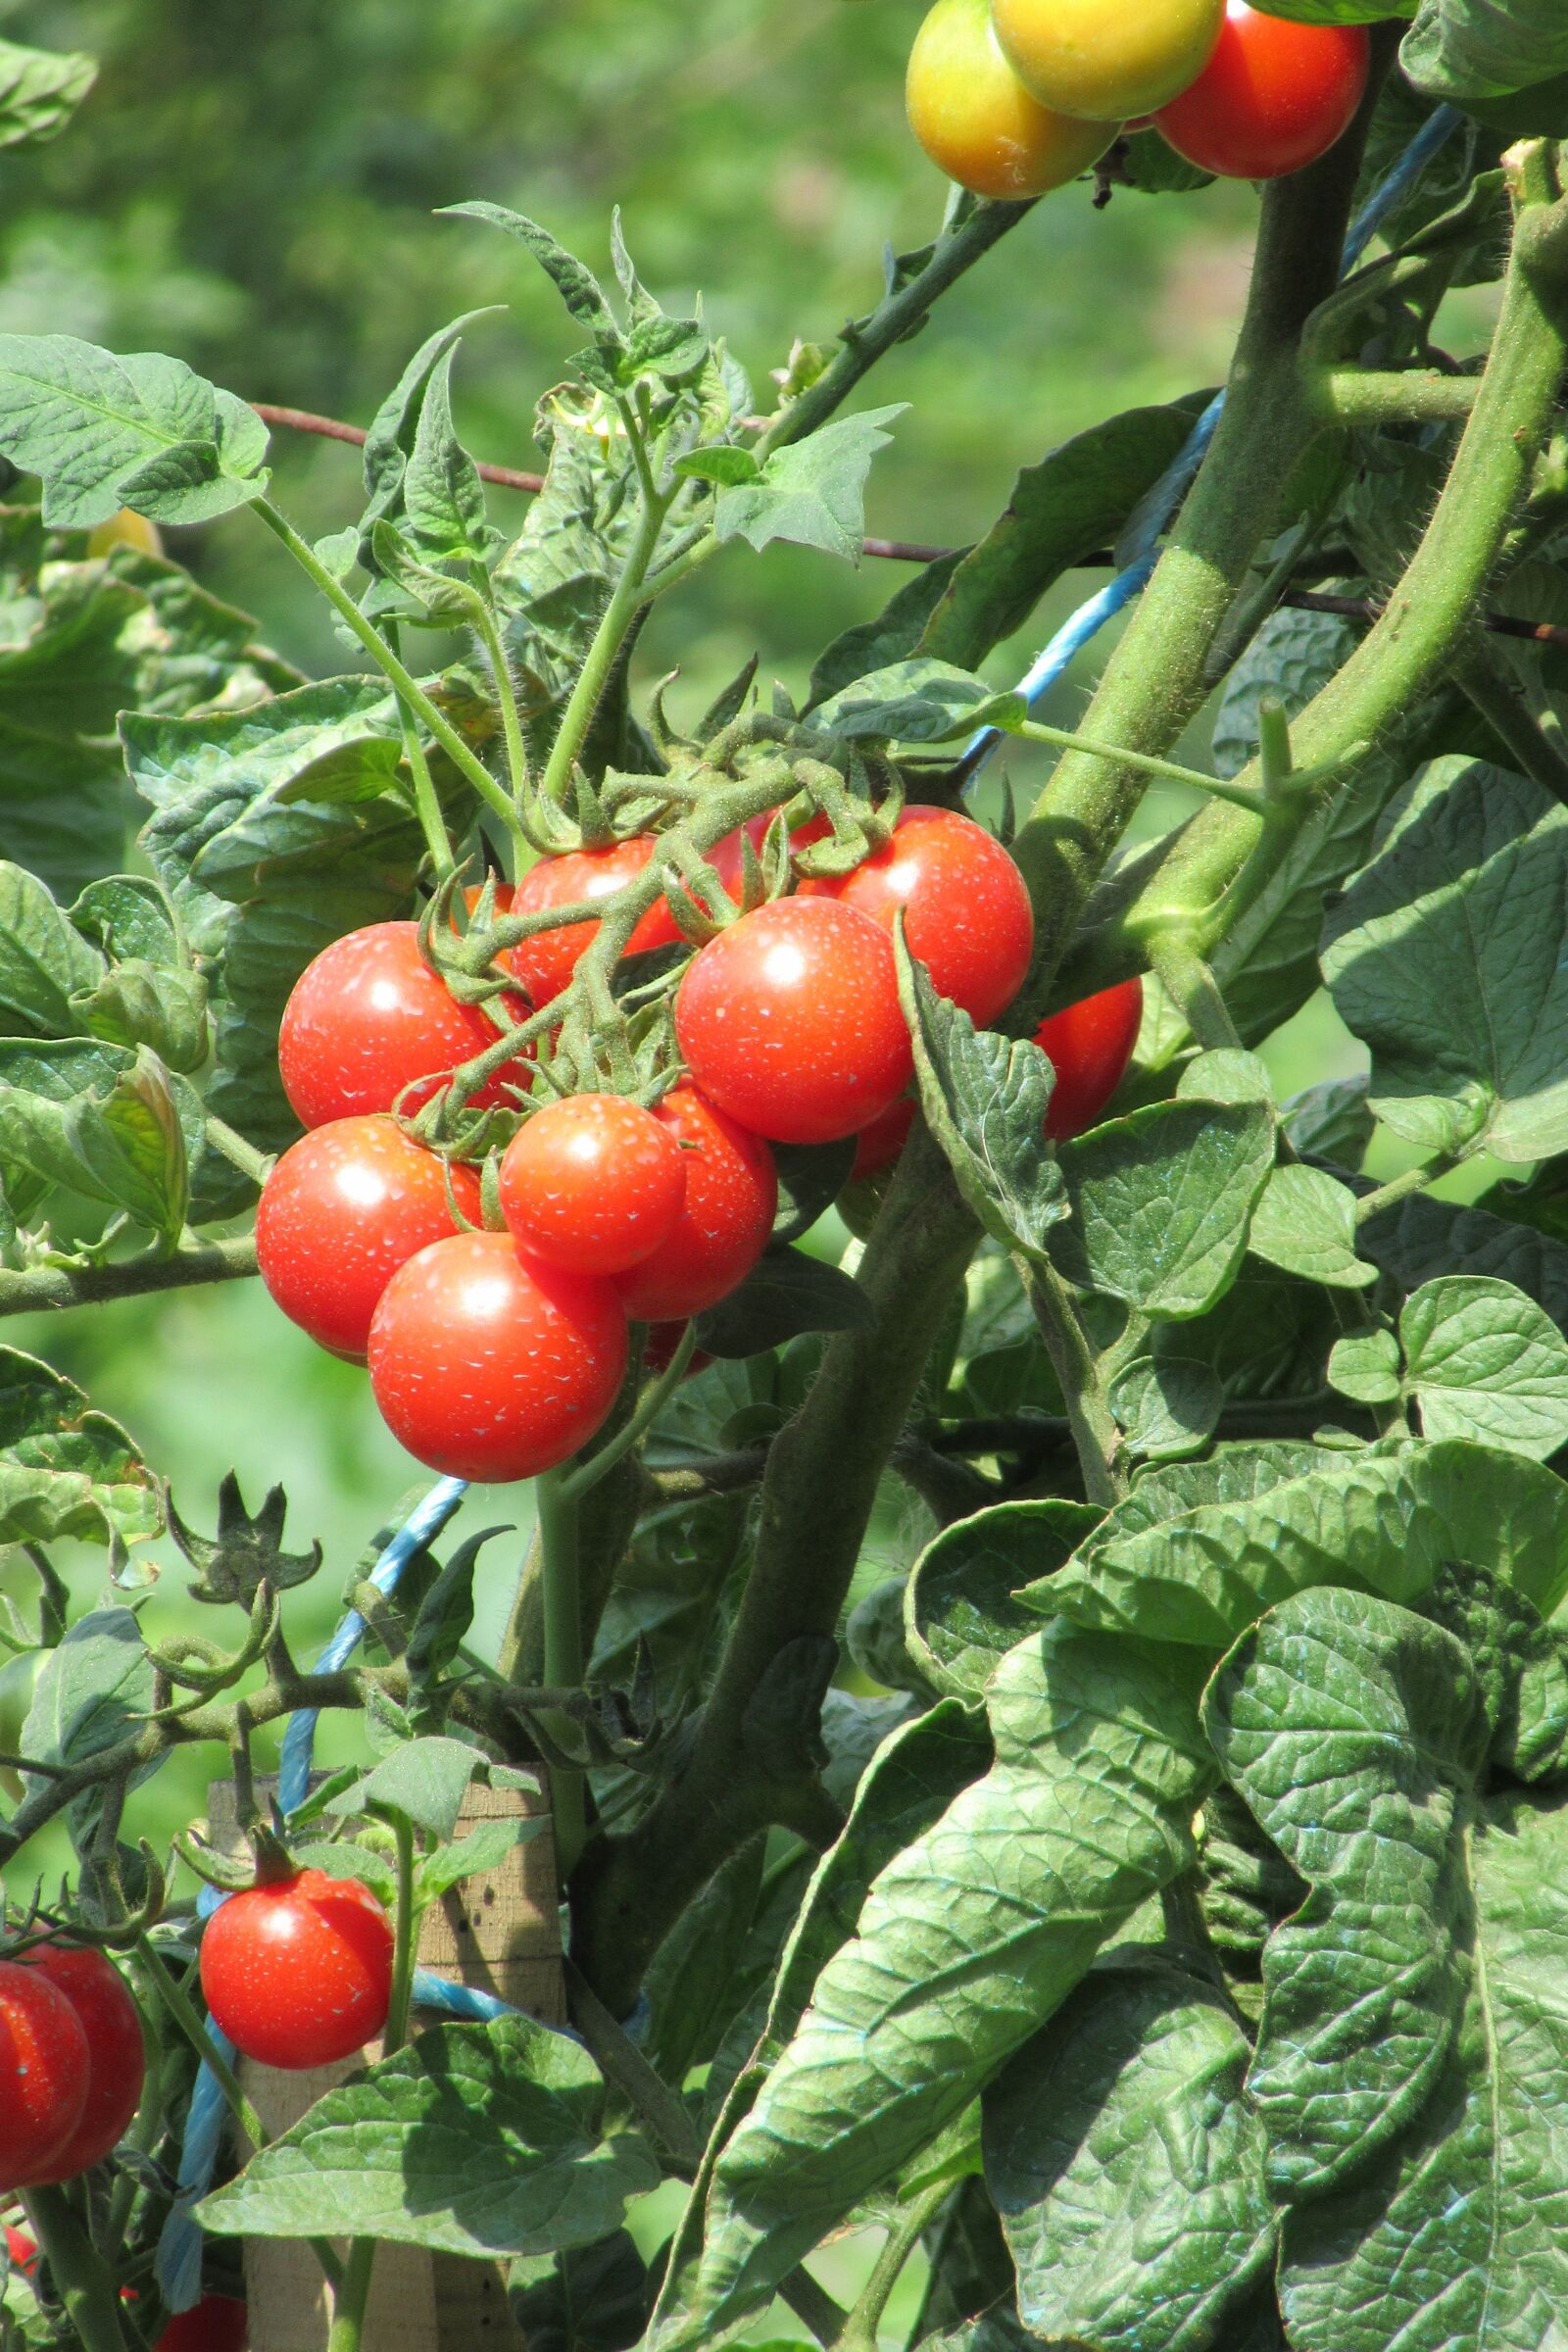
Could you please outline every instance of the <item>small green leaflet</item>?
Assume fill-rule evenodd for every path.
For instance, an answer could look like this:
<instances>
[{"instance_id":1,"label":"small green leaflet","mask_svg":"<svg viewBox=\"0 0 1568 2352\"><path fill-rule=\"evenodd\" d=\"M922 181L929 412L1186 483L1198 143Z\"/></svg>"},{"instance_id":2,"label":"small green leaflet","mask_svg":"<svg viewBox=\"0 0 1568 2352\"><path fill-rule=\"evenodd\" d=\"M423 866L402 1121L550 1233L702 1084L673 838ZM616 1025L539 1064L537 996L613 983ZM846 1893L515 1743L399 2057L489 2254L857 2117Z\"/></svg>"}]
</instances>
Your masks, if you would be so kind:
<instances>
[{"instance_id":1,"label":"small green leaflet","mask_svg":"<svg viewBox=\"0 0 1568 2352\"><path fill-rule=\"evenodd\" d=\"M1125 1435L1131 1455L1144 1460L1175 1460L1200 1451L1217 1427L1226 1396L1220 1377L1202 1361L1162 1353L1157 1357L1136 1359L1114 1382L1108 1395L1112 1412Z\"/></svg>"},{"instance_id":2,"label":"small green leaflet","mask_svg":"<svg viewBox=\"0 0 1568 2352\"><path fill-rule=\"evenodd\" d=\"M906 1632L908 1652L936 1688L970 1702L978 1700L999 1661L1028 1633L1035 1613L1013 1599L1020 1589L1063 1564L1100 1522L1099 1510L1058 1497L1002 1503L957 1522L938 1535L917 1560L905 1591Z\"/></svg>"},{"instance_id":3,"label":"small green leaflet","mask_svg":"<svg viewBox=\"0 0 1568 2352\"><path fill-rule=\"evenodd\" d=\"M50 52L0 41L0 150L43 143L64 128L92 86L97 74L97 61L83 54Z\"/></svg>"},{"instance_id":4,"label":"small green leaflet","mask_svg":"<svg viewBox=\"0 0 1568 2352\"><path fill-rule=\"evenodd\" d=\"M810 725L847 740L872 738L904 742L940 743L967 734L983 724L1013 729L1027 714L1027 707L1016 693L999 693L981 679L942 662L921 658L905 661L850 683L810 713Z\"/></svg>"},{"instance_id":5,"label":"small green leaflet","mask_svg":"<svg viewBox=\"0 0 1568 2352\"><path fill-rule=\"evenodd\" d=\"M58 526L88 526L107 519L123 505L161 521L190 523L212 518L261 495L268 484L266 427L244 402L212 386L179 362L154 353L121 358L72 336L0 335L0 450L43 481L45 522Z\"/></svg>"},{"instance_id":6,"label":"small green leaflet","mask_svg":"<svg viewBox=\"0 0 1568 2352\"><path fill-rule=\"evenodd\" d=\"M535 2256L600 2240L618 2227L628 2199L659 2185L659 2166L641 2140L625 2132L601 2140L594 2121L605 2090L593 2062L574 2040L518 2016L484 2026L443 2023L329 2092L299 2123L251 2159L244 2173L198 2208L202 2225L216 2231L264 2236L365 2235L471 2257Z\"/></svg>"},{"instance_id":7,"label":"small green leaflet","mask_svg":"<svg viewBox=\"0 0 1568 2352\"><path fill-rule=\"evenodd\" d=\"M1355 1255L1355 1198L1348 1188L1322 1170L1298 1165L1275 1167L1254 1209L1249 1236L1250 1252L1275 1266L1333 1288L1362 1289L1377 1281L1376 1268Z\"/></svg>"},{"instance_id":8,"label":"small green leaflet","mask_svg":"<svg viewBox=\"0 0 1568 2352\"><path fill-rule=\"evenodd\" d=\"M952 1168L964 1200L990 1233L1004 1246L1040 1255L1049 1230L1069 1212L1056 1158L1045 1137L1045 1121L1054 1078L1048 1056L1030 1042L976 1029L969 1015L936 993L925 967L908 954L901 918L896 935L900 997L910 1031L923 1112Z\"/></svg>"},{"instance_id":9,"label":"small green leaflet","mask_svg":"<svg viewBox=\"0 0 1568 2352\"><path fill-rule=\"evenodd\" d=\"M777 539L816 548L858 564L864 533L864 492L872 459L891 439L886 428L907 404L899 404L833 420L800 443L786 444L763 460L760 478L718 488L714 509L714 530L721 541L742 537L759 552Z\"/></svg>"}]
</instances>

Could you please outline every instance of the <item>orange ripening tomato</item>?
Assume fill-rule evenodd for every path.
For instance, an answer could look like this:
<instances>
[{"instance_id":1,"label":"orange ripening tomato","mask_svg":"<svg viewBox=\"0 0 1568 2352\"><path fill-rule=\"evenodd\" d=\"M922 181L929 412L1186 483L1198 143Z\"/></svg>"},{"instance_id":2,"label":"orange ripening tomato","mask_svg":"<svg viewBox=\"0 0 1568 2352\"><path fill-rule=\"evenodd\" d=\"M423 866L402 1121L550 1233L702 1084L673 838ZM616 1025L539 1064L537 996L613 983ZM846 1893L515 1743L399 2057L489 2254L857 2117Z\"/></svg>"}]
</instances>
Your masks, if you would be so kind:
<instances>
[{"instance_id":1,"label":"orange ripening tomato","mask_svg":"<svg viewBox=\"0 0 1568 2352\"><path fill-rule=\"evenodd\" d=\"M992 17L999 47L1028 91L1044 106L1070 118L1119 124L1131 117L1154 112L1180 94L1201 73L1219 37L1225 0L992 0Z\"/></svg>"},{"instance_id":2,"label":"orange ripening tomato","mask_svg":"<svg viewBox=\"0 0 1568 2352\"><path fill-rule=\"evenodd\" d=\"M917 34L907 69L906 98L908 121L916 140L939 169L973 194L1002 202L1036 198L1080 176L1104 155L1117 133L1114 123L1072 122L1033 98L999 48L987 0L937 0Z\"/></svg>"}]
</instances>

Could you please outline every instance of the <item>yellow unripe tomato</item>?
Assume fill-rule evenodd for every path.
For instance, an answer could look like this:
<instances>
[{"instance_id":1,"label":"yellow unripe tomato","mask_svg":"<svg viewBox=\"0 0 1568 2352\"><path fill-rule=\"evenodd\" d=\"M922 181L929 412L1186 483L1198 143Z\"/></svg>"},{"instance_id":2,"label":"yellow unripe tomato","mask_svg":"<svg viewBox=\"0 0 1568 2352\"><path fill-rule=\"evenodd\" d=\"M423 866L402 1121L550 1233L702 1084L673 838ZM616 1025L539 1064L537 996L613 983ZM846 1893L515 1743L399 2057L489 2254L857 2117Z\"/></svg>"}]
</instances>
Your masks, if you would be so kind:
<instances>
[{"instance_id":1,"label":"yellow unripe tomato","mask_svg":"<svg viewBox=\"0 0 1568 2352\"><path fill-rule=\"evenodd\" d=\"M987 0L937 0L916 37L907 72L906 100L909 124L922 148L948 175L978 196L1010 202L1038 196L1068 182L1092 167L1113 142L1115 124L1070 121L1039 104L1022 85L998 47Z\"/></svg>"},{"instance_id":2,"label":"yellow unripe tomato","mask_svg":"<svg viewBox=\"0 0 1568 2352\"><path fill-rule=\"evenodd\" d=\"M88 533L87 552L89 558L105 558L121 545L154 556L162 556L164 550L160 532L154 522L128 509L122 509L107 520L93 527Z\"/></svg>"},{"instance_id":3,"label":"yellow unripe tomato","mask_svg":"<svg viewBox=\"0 0 1568 2352\"><path fill-rule=\"evenodd\" d=\"M1186 90L1202 72L1219 39L1225 17L1225 0L993 0L993 20L1000 46L1028 90L1046 107L1074 118L1122 122L1130 116L1152 113Z\"/></svg>"}]
</instances>

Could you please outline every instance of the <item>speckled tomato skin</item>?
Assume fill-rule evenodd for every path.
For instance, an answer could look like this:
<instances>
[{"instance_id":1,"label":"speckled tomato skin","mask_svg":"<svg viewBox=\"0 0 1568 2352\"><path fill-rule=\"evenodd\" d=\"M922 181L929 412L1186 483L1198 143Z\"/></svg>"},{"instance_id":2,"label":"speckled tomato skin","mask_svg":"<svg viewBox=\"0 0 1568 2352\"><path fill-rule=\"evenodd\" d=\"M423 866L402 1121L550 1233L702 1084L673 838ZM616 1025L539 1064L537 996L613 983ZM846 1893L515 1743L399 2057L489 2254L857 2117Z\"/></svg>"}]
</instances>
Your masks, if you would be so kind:
<instances>
[{"instance_id":1,"label":"speckled tomato skin","mask_svg":"<svg viewBox=\"0 0 1568 2352\"><path fill-rule=\"evenodd\" d=\"M612 896L639 877L657 850L654 836L636 836L602 850L583 850L542 859L524 874L513 893L512 911L518 915ZM568 986L577 963L598 931L598 924L585 921L536 933L508 953L504 963L514 973L536 1008L552 1001ZM662 899L637 921L626 953L637 954L679 942L679 935L665 902Z\"/></svg>"},{"instance_id":2,"label":"speckled tomato skin","mask_svg":"<svg viewBox=\"0 0 1568 2352\"><path fill-rule=\"evenodd\" d=\"M627 1314L638 1321L679 1323L729 1295L755 1266L766 1246L777 1213L778 1190L775 1164L768 1145L718 1109L690 1085L681 1084L662 1099L655 1114L681 1147L687 1182L682 1211L667 1241L646 1260L614 1281Z\"/></svg>"},{"instance_id":3,"label":"speckled tomato skin","mask_svg":"<svg viewBox=\"0 0 1568 2352\"><path fill-rule=\"evenodd\" d=\"M621 1273L646 1258L671 1235L687 1191L685 1157L671 1132L639 1104L615 1096L594 1093L567 1098L546 1105L526 1120L504 1155L499 1180L500 1203L509 1228L522 1251L567 1271L603 1275Z\"/></svg>"},{"instance_id":4,"label":"speckled tomato skin","mask_svg":"<svg viewBox=\"0 0 1568 2352\"><path fill-rule=\"evenodd\" d=\"M249 2341L247 2305L233 2298L210 2293L190 2310L174 2317L159 2337L154 2352L245 2352Z\"/></svg>"},{"instance_id":5,"label":"speckled tomato skin","mask_svg":"<svg viewBox=\"0 0 1568 2352\"><path fill-rule=\"evenodd\" d=\"M412 1083L428 1077L430 1085L410 1095L402 1107L412 1111L437 1092L448 1073L495 1043L497 1030L480 1007L460 1005L419 954L417 924L392 920L348 933L318 955L298 981L284 1009L279 1036L279 1070L290 1104L303 1125L311 1130L342 1118L388 1111ZM500 1075L474 1100L481 1103L511 1101Z\"/></svg>"},{"instance_id":6,"label":"speckled tomato skin","mask_svg":"<svg viewBox=\"0 0 1568 2352\"><path fill-rule=\"evenodd\" d=\"M74 2006L39 1970L0 1961L0 2190L24 2186L41 2179L80 2126L89 2086L90 2061L86 2034Z\"/></svg>"},{"instance_id":7,"label":"speckled tomato skin","mask_svg":"<svg viewBox=\"0 0 1568 2352\"><path fill-rule=\"evenodd\" d=\"M890 841L847 875L802 880L799 895L834 898L866 913L892 935L897 914L903 908L909 954L926 965L934 988L985 1027L1012 1002L1028 973L1034 939L1033 909L1021 873L1005 850L985 830L959 811L916 805L904 809Z\"/></svg>"},{"instance_id":8,"label":"speckled tomato skin","mask_svg":"<svg viewBox=\"0 0 1568 2352\"><path fill-rule=\"evenodd\" d=\"M598 1431L616 1396L627 1361L626 1316L609 1282L522 1259L510 1233L474 1233L437 1242L411 1258L388 1285L371 1325L368 1355L372 1391L387 1425L409 1452L430 1469L477 1482L507 1483L539 1474L568 1459Z\"/></svg>"},{"instance_id":9,"label":"speckled tomato skin","mask_svg":"<svg viewBox=\"0 0 1568 2352\"><path fill-rule=\"evenodd\" d=\"M639 1321L680 1323L729 1295L756 1265L769 1239L777 1212L778 1183L772 1152L761 1139L727 1116L690 1085L681 1084L662 1099L654 1114L683 1148L686 1187L682 1210L667 1241L640 1264L614 1280L628 1315Z\"/></svg>"},{"instance_id":10,"label":"speckled tomato skin","mask_svg":"<svg viewBox=\"0 0 1568 2352\"><path fill-rule=\"evenodd\" d=\"M420 1249L460 1230L452 1217L442 1160L408 1138L390 1117L379 1114L335 1121L313 1131L282 1155L265 1182L255 1226L262 1280L283 1313L332 1352L363 1360L374 1310L391 1276ZM481 1220L480 1184L473 1168L451 1165L452 1196L463 1215L475 1224Z\"/></svg>"},{"instance_id":11,"label":"speckled tomato skin","mask_svg":"<svg viewBox=\"0 0 1568 2352\"><path fill-rule=\"evenodd\" d=\"M46 1943L24 1952L19 1964L39 1974L71 2002L82 2027L88 2047L89 2069L84 2107L78 2125L50 2164L33 2176L34 2184L66 2180L105 2158L123 2137L140 2103L145 2068L145 2049L137 2009L122 1975L100 1951Z\"/></svg>"},{"instance_id":12,"label":"speckled tomato skin","mask_svg":"<svg viewBox=\"0 0 1568 2352\"><path fill-rule=\"evenodd\" d=\"M1062 1009L1041 1025L1033 1041L1047 1052L1055 1069L1055 1081L1046 1120L1046 1134L1053 1140L1070 1140L1097 1122L1109 1103L1129 1066L1141 1024L1144 997L1142 978L1134 978Z\"/></svg>"},{"instance_id":13,"label":"speckled tomato skin","mask_svg":"<svg viewBox=\"0 0 1568 2352\"><path fill-rule=\"evenodd\" d=\"M331 2063L361 2049L385 2025L390 1999L394 1942L392 1925L376 1896L363 1883L309 1869L287 1880L230 1894L210 1920L203 1935L199 1967L203 1993L214 2021L247 2058L276 2068L294 2072Z\"/></svg>"},{"instance_id":14,"label":"speckled tomato skin","mask_svg":"<svg viewBox=\"0 0 1568 2352\"><path fill-rule=\"evenodd\" d=\"M834 1140L866 1127L903 1090L913 1071L910 1042L899 1004L893 944L888 933L867 915L833 899L796 898L769 903L731 925L701 950L686 971L676 1001L676 1025L679 1047L700 1091L744 1126L772 1141L808 1144Z\"/></svg>"},{"instance_id":15,"label":"speckled tomato skin","mask_svg":"<svg viewBox=\"0 0 1568 2352\"><path fill-rule=\"evenodd\" d=\"M1265 180L1302 170L1328 151L1348 129L1366 88L1372 58L1367 26L1301 24L1274 17L1237 0L1229 0L1218 45L1197 80L1154 117L1164 139L1189 162L1222 176Z\"/></svg>"}]
</instances>

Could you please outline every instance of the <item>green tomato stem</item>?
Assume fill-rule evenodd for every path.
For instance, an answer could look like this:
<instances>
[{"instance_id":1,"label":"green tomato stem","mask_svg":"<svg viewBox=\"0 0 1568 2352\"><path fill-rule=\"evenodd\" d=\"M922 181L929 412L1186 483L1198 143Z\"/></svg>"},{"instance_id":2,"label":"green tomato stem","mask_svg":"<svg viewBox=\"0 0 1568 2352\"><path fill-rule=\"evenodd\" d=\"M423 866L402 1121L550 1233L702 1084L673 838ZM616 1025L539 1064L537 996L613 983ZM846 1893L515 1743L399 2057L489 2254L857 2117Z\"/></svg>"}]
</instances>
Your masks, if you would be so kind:
<instances>
[{"instance_id":1,"label":"green tomato stem","mask_svg":"<svg viewBox=\"0 0 1568 2352\"><path fill-rule=\"evenodd\" d=\"M326 2352L361 2352L377 2245L375 2238L359 2236L350 2243L341 2285L335 2292L333 2316Z\"/></svg>"},{"instance_id":2,"label":"green tomato stem","mask_svg":"<svg viewBox=\"0 0 1568 2352\"><path fill-rule=\"evenodd\" d=\"M1383 1211L1428 1187L1462 1163L1467 1154L1441 1153L1429 1160L1411 1167L1357 1200L1353 1218L1358 1228Z\"/></svg>"},{"instance_id":3,"label":"green tomato stem","mask_svg":"<svg viewBox=\"0 0 1568 2352\"><path fill-rule=\"evenodd\" d=\"M1302 385L1309 406L1323 422L1339 427L1370 426L1413 421L1463 421L1474 408L1478 384L1477 377L1422 371L1377 371L1348 367L1331 367L1305 374Z\"/></svg>"},{"instance_id":4,"label":"green tomato stem","mask_svg":"<svg viewBox=\"0 0 1568 2352\"><path fill-rule=\"evenodd\" d=\"M22 2200L32 2233L43 2252L81 2352L126 2352L116 2281L77 2218L63 2187L50 2184L25 2190Z\"/></svg>"},{"instance_id":5,"label":"green tomato stem","mask_svg":"<svg viewBox=\"0 0 1568 2352\"><path fill-rule=\"evenodd\" d=\"M349 595L276 508L265 498L252 502L254 512L289 552L383 674L520 848L526 847L517 815L508 796ZM432 857L439 857L439 844L430 843Z\"/></svg>"},{"instance_id":6,"label":"green tomato stem","mask_svg":"<svg viewBox=\"0 0 1568 2352\"><path fill-rule=\"evenodd\" d=\"M657 549L669 504L645 486L642 493L638 527L617 584L601 618L567 703L539 788L547 806L564 807L576 763L626 637L644 602L643 588Z\"/></svg>"},{"instance_id":7,"label":"green tomato stem","mask_svg":"<svg viewBox=\"0 0 1568 2352\"><path fill-rule=\"evenodd\" d=\"M402 1813L391 1816L396 1848L397 1890L394 1917L394 1961L387 2020L383 2035L383 2055L390 2055L404 2046L408 2038L418 1912L415 1898L416 1856L413 1825Z\"/></svg>"},{"instance_id":8,"label":"green tomato stem","mask_svg":"<svg viewBox=\"0 0 1568 2352\"><path fill-rule=\"evenodd\" d=\"M564 1501L578 1502L643 1439L684 1376L697 1347L695 1324L689 1321L666 1367L643 1394L630 1419L606 1445L571 1471L563 1475L561 1492Z\"/></svg>"},{"instance_id":9,"label":"green tomato stem","mask_svg":"<svg viewBox=\"0 0 1568 2352\"><path fill-rule=\"evenodd\" d=\"M892 2224L862 2292L834 2342L837 2352L877 2352L880 2323L908 2260L953 2190L954 2182L946 2179L919 2191Z\"/></svg>"},{"instance_id":10,"label":"green tomato stem","mask_svg":"<svg viewBox=\"0 0 1568 2352\"><path fill-rule=\"evenodd\" d=\"M455 870L456 862L430 768L410 704L402 694L396 696L405 756L414 784L416 810L437 883L446 880ZM394 655L401 656L400 638L395 621L383 621L384 640Z\"/></svg>"},{"instance_id":11,"label":"green tomato stem","mask_svg":"<svg viewBox=\"0 0 1568 2352\"><path fill-rule=\"evenodd\" d=\"M577 1498L567 1491L565 1474L559 1469L539 1476L535 1489L542 1563L544 1680L550 1687L577 1689L583 1684L585 1665L579 1571L579 1531ZM579 1772L552 1768L550 1780L558 1868L563 1883L569 1878L587 1836L583 1777ZM546 1719L546 1732L569 1740L572 1728L564 1718Z\"/></svg>"},{"instance_id":12,"label":"green tomato stem","mask_svg":"<svg viewBox=\"0 0 1568 2352\"><path fill-rule=\"evenodd\" d=\"M1019 1261L1036 1319L1063 1395L1067 1419L1082 1469L1088 1501L1112 1507L1127 1492L1124 1441L1110 1407L1101 1368L1088 1340L1070 1293L1048 1259Z\"/></svg>"},{"instance_id":13,"label":"green tomato stem","mask_svg":"<svg viewBox=\"0 0 1568 2352\"><path fill-rule=\"evenodd\" d=\"M1134 773L1175 782L1214 798L1261 813L1261 794L1256 788L1240 786L1222 778L1160 758L1135 753L1040 722L1028 721L1015 730L1019 738L1108 762Z\"/></svg>"}]
</instances>

